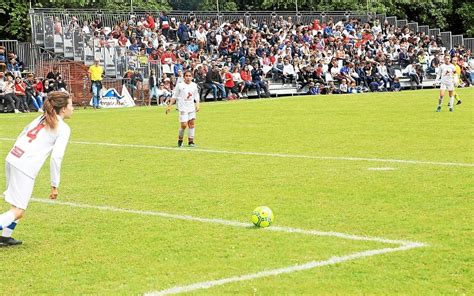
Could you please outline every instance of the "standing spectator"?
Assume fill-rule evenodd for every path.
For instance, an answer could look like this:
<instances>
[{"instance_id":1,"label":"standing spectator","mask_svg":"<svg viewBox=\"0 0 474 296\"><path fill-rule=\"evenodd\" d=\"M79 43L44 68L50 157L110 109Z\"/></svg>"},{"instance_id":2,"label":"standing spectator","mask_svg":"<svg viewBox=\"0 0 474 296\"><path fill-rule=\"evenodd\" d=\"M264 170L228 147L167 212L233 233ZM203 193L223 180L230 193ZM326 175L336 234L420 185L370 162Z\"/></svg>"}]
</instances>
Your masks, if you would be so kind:
<instances>
[{"instance_id":1,"label":"standing spectator","mask_svg":"<svg viewBox=\"0 0 474 296\"><path fill-rule=\"evenodd\" d=\"M149 96L148 103L145 105L151 106L151 101L154 97L158 102L159 95L158 97L158 89L159 83L158 78L155 73L155 70L151 70L149 80Z\"/></svg>"},{"instance_id":2,"label":"standing spectator","mask_svg":"<svg viewBox=\"0 0 474 296\"><path fill-rule=\"evenodd\" d=\"M139 72L136 68L130 78L131 91L131 95L134 100L136 100L137 99L134 95L134 91L137 90L139 94L139 98L138 99L143 99L143 86L142 88L143 79L142 75Z\"/></svg>"},{"instance_id":3,"label":"standing spectator","mask_svg":"<svg viewBox=\"0 0 474 296\"><path fill-rule=\"evenodd\" d=\"M162 32L163 36L165 36L168 40L168 34L170 27L169 19L166 13L167 12L161 12L160 15L159 19Z\"/></svg>"},{"instance_id":4,"label":"standing spectator","mask_svg":"<svg viewBox=\"0 0 474 296\"><path fill-rule=\"evenodd\" d=\"M93 97L93 106L94 110L99 108L100 98L100 91L102 88L102 80L104 76L104 72L103 67L99 65L100 60L97 58L94 59L94 64L89 67L88 75L91 82L91 89Z\"/></svg>"},{"instance_id":5,"label":"standing spectator","mask_svg":"<svg viewBox=\"0 0 474 296\"><path fill-rule=\"evenodd\" d=\"M183 19L180 23L177 32L177 36L181 44L185 44L189 41L190 37L190 33L189 29L185 20Z\"/></svg>"},{"instance_id":6,"label":"standing spectator","mask_svg":"<svg viewBox=\"0 0 474 296\"><path fill-rule=\"evenodd\" d=\"M229 68L228 66L224 66L223 70L223 74L224 84L227 95L229 99L234 99L238 98L240 93L239 93L235 83L233 79L233 75L229 72ZM231 94L233 93L234 95Z\"/></svg>"}]
</instances>

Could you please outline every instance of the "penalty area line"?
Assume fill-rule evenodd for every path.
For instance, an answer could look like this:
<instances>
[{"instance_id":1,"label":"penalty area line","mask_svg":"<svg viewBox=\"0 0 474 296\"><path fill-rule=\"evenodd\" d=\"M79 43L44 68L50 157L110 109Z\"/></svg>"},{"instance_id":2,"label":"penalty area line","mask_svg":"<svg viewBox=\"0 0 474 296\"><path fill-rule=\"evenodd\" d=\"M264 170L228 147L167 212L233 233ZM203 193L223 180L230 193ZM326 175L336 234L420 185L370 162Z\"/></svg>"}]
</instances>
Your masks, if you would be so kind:
<instances>
[{"instance_id":1,"label":"penalty area line","mask_svg":"<svg viewBox=\"0 0 474 296\"><path fill-rule=\"evenodd\" d=\"M335 256L329 259L321 261L311 261L306 263L252 273L225 278L169 288L164 290L147 292L145 295L167 295L190 292L197 290L206 289L231 283L239 282L283 274L286 274L326 266L388 253L408 250L428 246L426 243L397 240L393 240L384 238L376 237L361 236L337 232L329 232L314 230L307 230L295 228L278 226L273 226L261 230L266 231L296 233L317 236L329 236L344 239L363 241L371 241L398 245L398 247L368 250L341 256ZM94 209L104 211L160 217L170 219L174 219L199 222L203 223L218 224L235 227L248 228L253 224L235 221L219 219L197 217L188 215L181 215L162 212L127 209L109 206L103 206L83 204L38 198L31 198L32 201L46 204L66 206L88 209Z\"/></svg>"}]
</instances>

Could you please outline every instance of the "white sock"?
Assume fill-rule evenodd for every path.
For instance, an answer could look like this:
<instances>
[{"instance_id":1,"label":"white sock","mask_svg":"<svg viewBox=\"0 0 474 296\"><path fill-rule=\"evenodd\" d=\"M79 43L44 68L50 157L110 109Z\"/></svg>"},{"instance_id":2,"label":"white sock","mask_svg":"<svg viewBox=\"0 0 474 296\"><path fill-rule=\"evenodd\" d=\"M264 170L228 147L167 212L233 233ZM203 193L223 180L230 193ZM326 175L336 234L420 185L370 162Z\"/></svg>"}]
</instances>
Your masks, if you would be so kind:
<instances>
[{"instance_id":1,"label":"white sock","mask_svg":"<svg viewBox=\"0 0 474 296\"><path fill-rule=\"evenodd\" d=\"M15 221L15 216L13 212L14 211L8 211L0 215L0 230L5 228L11 224Z\"/></svg>"},{"instance_id":2,"label":"white sock","mask_svg":"<svg viewBox=\"0 0 474 296\"><path fill-rule=\"evenodd\" d=\"M195 129L196 128L189 128L188 131L188 139L194 139Z\"/></svg>"},{"instance_id":3,"label":"white sock","mask_svg":"<svg viewBox=\"0 0 474 296\"><path fill-rule=\"evenodd\" d=\"M455 97L451 96L449 102L449 107L453 108L454 104L454 98Z\"/></svg>"},{"instance_id":4,"label":"white sock","mask_svg":"<svg viewBox=\"0 0 474 296\"><path fill-rule=\"evenodd\" d=\"M180 127L178 133L179 139L182 139L184 136L184 132L185 130L181 128Z\"/></svg>"},{"instance_id":5,"label":"white sock","mask_svg":"<svg viewBox=\"0 0 474 296\"><path fill-rule=\"evenodd\" d=\"M12 233L19 222L19 220L17 220L13 222L8 226L3 229L2 236L5 237L11 237Z\"/></svg>"}]
</instances>

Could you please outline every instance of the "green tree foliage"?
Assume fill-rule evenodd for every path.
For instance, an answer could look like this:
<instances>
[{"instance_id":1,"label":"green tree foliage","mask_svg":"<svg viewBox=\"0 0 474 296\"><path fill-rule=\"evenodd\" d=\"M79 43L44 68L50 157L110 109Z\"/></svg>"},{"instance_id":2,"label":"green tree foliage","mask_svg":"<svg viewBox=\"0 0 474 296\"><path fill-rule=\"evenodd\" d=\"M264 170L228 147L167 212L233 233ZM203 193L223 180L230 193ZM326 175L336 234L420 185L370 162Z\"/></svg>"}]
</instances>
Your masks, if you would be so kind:
<instances>
[{"instance_id":1,"label":"green tree foliage","mask_svg":"<svg viewBox=\"0 0 474 296\"><path fill-rule=\"evenodd\" d=\"M27 40L30 35L30 22L28 14L28 3L23 0L11 0L9 1L0 1L0 39L4 39Z\"/></svg>"},{"instance_id":2,"label":"green tree foliage","mask_svg":"<svg viewBox=\"0 0 474 296\"><path fill-rule=\"evenodd\" d=\"M29 41L31 37L31 30L29 14L29 2L25 0L14 0L0 1L0 39L10 39L24 41ZM33 4L33 8L56 8L60 9L67 8L87 8L104 9L120 11L130 11L130 0L125 1L119 0L36 0ZM169 11L171 8L167 1L155 0L132 0L134 10L165 11Z\"/></svg>"}]
</instances>

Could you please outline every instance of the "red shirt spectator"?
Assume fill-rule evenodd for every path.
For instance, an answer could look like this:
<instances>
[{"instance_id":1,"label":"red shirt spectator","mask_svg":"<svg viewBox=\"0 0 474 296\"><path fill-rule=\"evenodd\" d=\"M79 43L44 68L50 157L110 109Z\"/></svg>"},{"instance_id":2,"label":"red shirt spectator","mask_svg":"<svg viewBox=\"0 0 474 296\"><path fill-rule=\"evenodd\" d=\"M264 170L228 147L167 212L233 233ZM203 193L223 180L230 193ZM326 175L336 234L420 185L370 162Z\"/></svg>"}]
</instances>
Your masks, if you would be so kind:
<instances>
[{"instance_id":1,"label":"red shirt spectator","mask_svg":"<svg viewBox=\"0 0 474 296\"><path fill-rule=\"evenodd\" d=\"M167 50L161 57L161 63L164 64L168 62L170 58L173 62L173 64L176 60L176 56L169 50Z\"/></svg>"},{"instance_id":2,"label":"red shirt spectator","mask_svg":"<svg viewBox=\"0 0 474 296\"><path fill-rule=\"evenodd\" d=\"M227 72L223 75L225 75L225 87L229 88L233 88L235 85L235 83L234 83L232 74L229 72Z\"/></svg>"}]
</instances>

